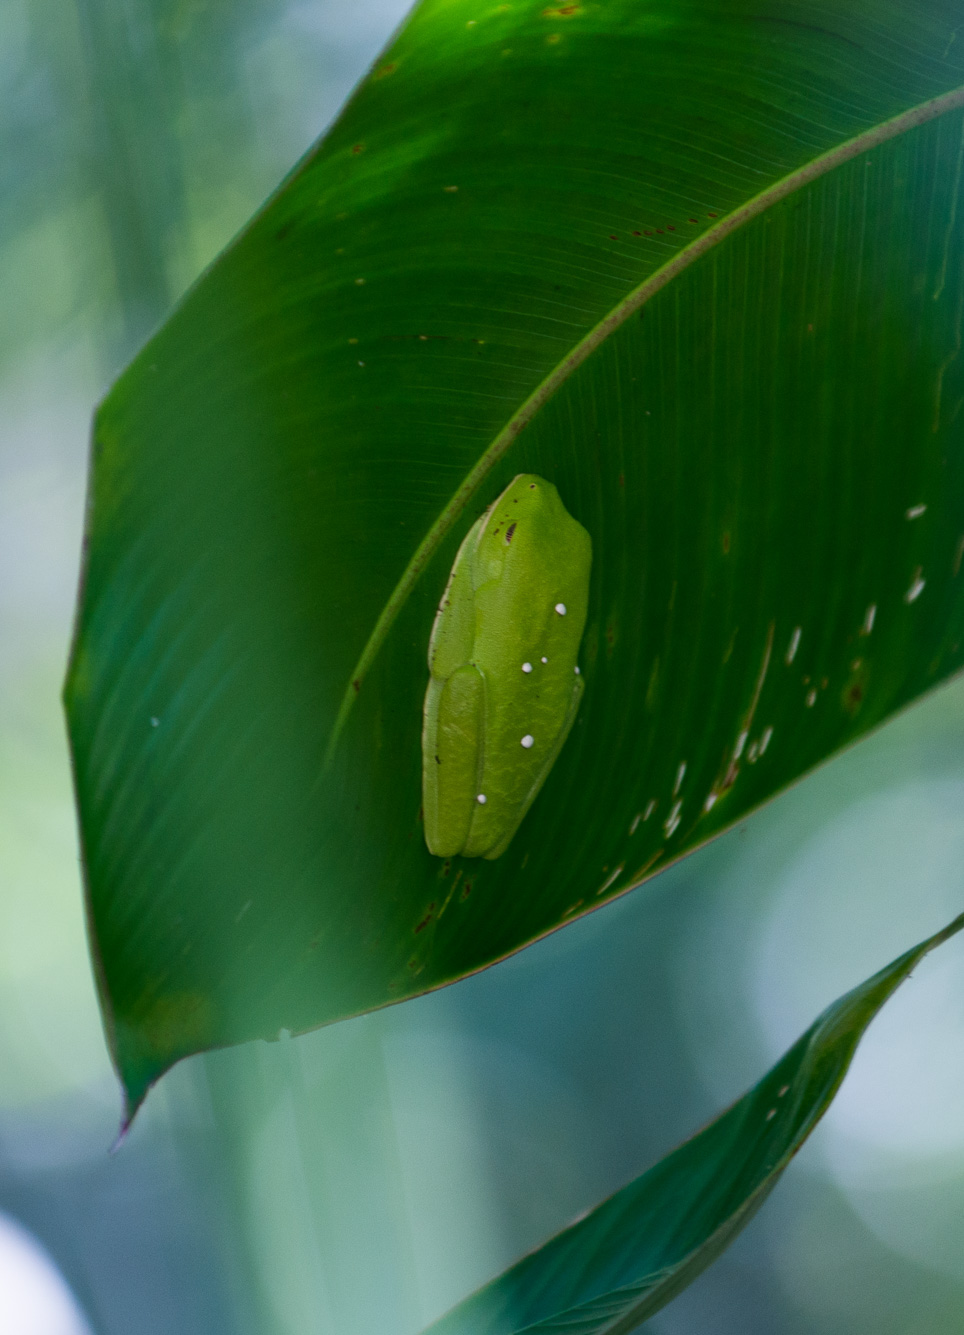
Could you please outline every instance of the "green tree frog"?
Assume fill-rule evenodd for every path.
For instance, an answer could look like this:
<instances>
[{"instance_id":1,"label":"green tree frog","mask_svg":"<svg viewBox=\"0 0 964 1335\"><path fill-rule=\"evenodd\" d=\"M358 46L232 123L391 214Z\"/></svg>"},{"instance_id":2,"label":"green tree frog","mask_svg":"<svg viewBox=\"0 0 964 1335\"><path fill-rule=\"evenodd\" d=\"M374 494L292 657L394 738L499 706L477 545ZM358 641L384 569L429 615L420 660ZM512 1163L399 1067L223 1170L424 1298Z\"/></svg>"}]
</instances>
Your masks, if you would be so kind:
<instances>
[{"instance_id":1,"label":"green tree frog","mask_svg":"<svg viewBox=\"0 0 964 1335\"><path fill-rule=\"evenodd\" d=\"M592 550L589 533L566 510L554 485L533 474L519 474L471 528L458 550L433 626L428 651L430 678L423 710L423 805L425 836L429 850L438 856L499 857L506 849L550 771L575 720L584 687L577 659L586 619Z\"/></svg>"}]
</instances>

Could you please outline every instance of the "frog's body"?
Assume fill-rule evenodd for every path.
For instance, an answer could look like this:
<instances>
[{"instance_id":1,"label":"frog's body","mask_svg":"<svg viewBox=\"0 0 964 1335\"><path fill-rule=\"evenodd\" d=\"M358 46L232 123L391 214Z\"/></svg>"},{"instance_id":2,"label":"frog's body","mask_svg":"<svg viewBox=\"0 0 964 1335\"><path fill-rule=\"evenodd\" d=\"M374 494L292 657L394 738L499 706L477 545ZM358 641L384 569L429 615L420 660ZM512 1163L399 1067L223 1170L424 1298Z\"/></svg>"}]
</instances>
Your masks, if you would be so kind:
<instances>
[{"instance_id":1,"label":"frog's body","mask_svg":"<svg viewBox=\"0 0 964 1335\"><path fill-rule=\"evenodd\" d=\"M432 854L495 857L504 852L548 774L574 722L583 689L577 658L587 612L591 541L585 529L568 514L552 484L534 475L520 474L469 531L459 550L432 629L428 658L431 677L425 699L423 729L423 803L426 841Z\"/></svg>"}]
</instances>

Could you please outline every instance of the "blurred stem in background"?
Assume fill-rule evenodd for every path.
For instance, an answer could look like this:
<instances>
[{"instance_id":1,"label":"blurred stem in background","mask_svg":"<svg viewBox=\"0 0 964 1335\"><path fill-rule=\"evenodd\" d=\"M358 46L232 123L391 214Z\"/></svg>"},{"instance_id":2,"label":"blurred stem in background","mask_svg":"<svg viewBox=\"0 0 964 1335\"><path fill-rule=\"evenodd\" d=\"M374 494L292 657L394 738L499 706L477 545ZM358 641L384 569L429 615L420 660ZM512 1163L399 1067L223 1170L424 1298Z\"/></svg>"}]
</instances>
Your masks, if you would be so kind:
<instances>
[{"instance_id":1,"label":"blurred stem in background","mask_svg":"<svg viewBox=\"0 0 964 1335\"><path fill-rule=\"evenodd\" d=\"M245 1335L290 1335L298 1331L355 1331L360 1312L367 1330L389 1319L394 1330L415 1330L420 1322L412 1286L411 1240L402 1197L387 1078L379 1035L371 1024L352 1027L340 1078L309 1090L292 1039L269 1049L216 1055L191 1062L167 1097L177 1148L192 1175L207 1180L222 1196L221 1225L234 1225L218 1249L232 1274L233 1314L223 1329ZM184 274L184 256L193 254L190 200L186 183L190 154L184 131L190 126L184 69L188 37L196 38L203 5L186 0L76 0L89 118L87 174L95 189L107 236L120 322L104 326L102 352L111 372L126 362L169 311ZM275 1230L281 1247L265 1245L272 1232L259 1218L265 1207L250 1192L253 1139L269 1125L267 1157L275 1162L274 1204L285 1218ZM208 1104L212 1116L206 1136L178 1133L178 1093L193 1085L193 1100ZM363 1165L354 1194L344 1170L359 1160Z\"/></svg>"},{"instance_id":2,"label":"blurred stem in background","mask_svg":"<svg viewBox=\"0 0 964 1335\"><path fill-rule=\"evenodd\" d=\"M125 362L169 310L171 304L170 253L189 225L177 128L183 101L177 43L171 39L173 15L181 5L154 4L149 0L75 0L89 112L89 177L96 189L108 237L123 327L108 352L111 366Z\"/></svg>"},{"instance_id":3,"label":"blurred stem in background","mask_svg":"<svg viewBox=\"0 0 964 1335\"><path fill-rule=\"evenodd\" d=\"M120 320L103 325L101 337L104 366L112 374L127 361L168 313L174 300L173 256L185 249L190 225L180 130L185 120L181 43L192 9L191 0L75 0L88 112L88 154L82 165L95 191L107 237ZM236 1225L218 1248L232 1274L233 1320L224 1312L225 1327L245 1335L266 1335L273 1327L258 1268L245 1254L248 1243L239 1168L246 1155L248 1099L239 1098L237 1075L211 1080L208 1063L198 1062L186 1074L196 1098L209 1104L212 1116L205 1136L178 1134L177 1088L171 1094L175 1143L189 1174L213 1184L224 1202L219 1221Z\"/></svg>"}]
</instances>

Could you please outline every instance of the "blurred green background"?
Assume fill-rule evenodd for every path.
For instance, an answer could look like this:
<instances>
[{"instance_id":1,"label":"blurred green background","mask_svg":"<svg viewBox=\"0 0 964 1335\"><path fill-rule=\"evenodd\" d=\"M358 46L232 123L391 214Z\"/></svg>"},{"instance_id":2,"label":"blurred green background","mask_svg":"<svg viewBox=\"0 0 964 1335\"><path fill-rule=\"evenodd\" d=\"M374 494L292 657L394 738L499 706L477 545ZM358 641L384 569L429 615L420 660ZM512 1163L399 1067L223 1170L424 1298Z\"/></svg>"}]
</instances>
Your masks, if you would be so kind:
<instances>
[{"instance_id":1,"label":"blurred green background","mask_svg":"<svg viewBox=\"0 0 964 1335\"><path fill-rule=\"evenodd\" d=\"M650 885L491 970L441 993L305 1037L252 1045L183 1063L153 1092L119 1153L109 1156L121 1105L102 1039L85 940L67 751L59 702L79 560L88 423L93 405L136 346L329 121L405 11L402 0L67 0L4 0L0 8L0 1173L0 1331L22 1335L407 1335L672 1147L756 1079L824 1004L964 909L964 682L945 689ZM964 940L930 958L873 1027L836 1104L763 1212L718 1264L646 1328L664 1335L940 1335L964 1329Z\"/></svg>"}]
</instances>

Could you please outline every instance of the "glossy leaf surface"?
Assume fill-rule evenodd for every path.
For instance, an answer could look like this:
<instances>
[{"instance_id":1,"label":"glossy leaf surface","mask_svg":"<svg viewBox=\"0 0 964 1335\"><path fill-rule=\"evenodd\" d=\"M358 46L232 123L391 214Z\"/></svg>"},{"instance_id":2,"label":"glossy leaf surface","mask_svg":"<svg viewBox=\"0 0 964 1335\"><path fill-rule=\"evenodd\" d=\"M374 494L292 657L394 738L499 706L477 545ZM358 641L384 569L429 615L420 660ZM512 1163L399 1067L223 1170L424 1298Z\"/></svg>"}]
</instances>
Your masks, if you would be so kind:
<instances>
[{"instance_id":1,"label":"glossy leaf surface","mask_svg":"<svg viewBox=\"0 0 964 1335\"><path fill-rule=\"evenodd\" d=\"M86 576L67 693L95 951L108 1026L131 1105L173 1060L207 1046L306 1028L436 986L485 965L636 883L720 830L962 665L964 209L960 209L964 88L961 0L624 0L557 6L425 0L325 138L119 379L96 417ZM430 625L461 537L514 474L526 470L547 478L592 538L593 562L579 717L556 767L502 859L440 862L426 852L420 819L420 728Z\"/></svg>"},{"instance_id":2,"label":"glossy leaf surface","mask_svg":"<svg viewBox=\"0 0 964 1335\"><path fill-rule=\"evenodd\" d=\"M425 1335L521 1335L521 1331L551 1335L621 1335L634 1329L673 1298L718 1256L755 1214L829 1106L844 1077L863 1032L882 1006L928 952L964 927L963 916L831 1005L756 1086L721 1116L640 1177L477 1292L428 1329Z\"/></svg>"}]
</instances>

